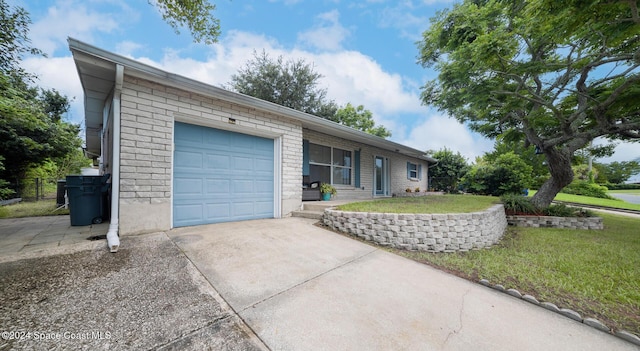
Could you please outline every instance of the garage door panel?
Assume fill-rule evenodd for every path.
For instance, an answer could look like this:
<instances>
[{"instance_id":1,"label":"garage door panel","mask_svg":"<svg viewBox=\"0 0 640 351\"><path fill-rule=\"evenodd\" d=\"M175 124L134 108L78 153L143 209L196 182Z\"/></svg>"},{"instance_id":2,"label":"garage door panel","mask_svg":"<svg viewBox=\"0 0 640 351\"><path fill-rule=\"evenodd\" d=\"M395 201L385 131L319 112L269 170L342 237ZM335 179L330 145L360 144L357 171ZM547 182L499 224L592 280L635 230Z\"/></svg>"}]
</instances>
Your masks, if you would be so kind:
<instances>
[{"instance_id":1,"label":"garage door panel","mask_svg":"<svg viewBox=\"0 0 640 351\"><path fill-rule=\"evenodd\" d=\"M174 226L181 226L260 218L272 218L274 214L274 140L209 128L176 123L175 129L174 176Z\"/></svg>"},{"instance_id":2,"label":"garage door panel","mask_svg":"<svg viewBox=\"0 0 640 351\"><path fill-rule=\"evenodd\" d=\"M231 202L220 202L222 203L211 204L207 204L206 209L207 218L211 220L224 219L231 215L230 208Z\"/></svg>"},{"instance_id":3,"label":"garage door panel","mask_svg":"<svg viewBox=\"0 0 640 351\"><path fill-rule=\"evenodd\" d=\"M194 195L201 194L203 190L203 185L202 179L198 178L182 178L175 182L174 193L182 195Z\"/></svg>"},{"instance_id":4,"label":"garage door panel","mask_svg":"<svg viewBox=\"0 0 640 351\"><path fill-rule=\"evenodd\" d=\"M245 193L252 194L254 193L254 181L252 180L237 180L233 182L233 189L234 193L239 194Z\"/></svg>"},{"instance_id":5,"label":"garage door panel","mask_svg":"<svg viewBox=\"0 0 640 351\"><path fill-rule=\"evenodd\" d=\"M174 216L178 216L182 220L186 222L198 220L202 217L203 213L203 206L200 204L179 204L174 206Z\"/></svg>"},{"instance_id":6,"label":"garage door panel","mask_svg":"<svg viewBox=\"0 0 640 351\"><path fill-rule=\"evenodd\" d=\"M208 194L228 194L230 191L230 181L226 179L209 179L211 180L207 180L207 187L206 189Z\"/></svg>"},{"instance_id":7,"label":"garage door panel","mask_svg":"<svg viewBox=\"0 0 640 351\"><path fill-rule=\"evenodd\" d=\"M203 165L203 155L199 152L176 150L175 157L176 163L175 161L175 166L188 168L201 169Z\"/></svg>"},{"instance_id":8,"label":"garage door panel","mask_svg":"<svg viewBox=\"0 0 640 351\"><path fill-rule=\"evenodd\" d=\"M219 168L228 169L230 168L231 158L229 155L208 153L206 156L206 165L208 169L213 168Z\"/></svg>"},{"instance_id":9,"label":"garage door panel","mask_svg":"<svg viewBox=\"0 0 640 351\"><path fill-rule=\"evenodd\" d=\"M273 182L265 181L255 181L255 188L254 188L256 193L269 194L273 193Z\"/></svg>"}]
</instances>

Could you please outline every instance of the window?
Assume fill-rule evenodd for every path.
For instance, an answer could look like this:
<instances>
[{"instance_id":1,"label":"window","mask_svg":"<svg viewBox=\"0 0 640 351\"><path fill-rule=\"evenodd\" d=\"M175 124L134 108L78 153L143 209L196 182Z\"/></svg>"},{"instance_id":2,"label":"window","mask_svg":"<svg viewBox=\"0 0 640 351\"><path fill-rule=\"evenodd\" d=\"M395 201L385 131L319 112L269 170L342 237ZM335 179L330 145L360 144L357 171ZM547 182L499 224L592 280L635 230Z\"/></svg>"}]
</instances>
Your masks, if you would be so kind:
<instances>
[{"instance_id":1,"label":"window","mask_svg":"<svg viewBox=\"0 0 640 351\"><path fill-rule=\"evenodd\" d=\"M319 181L336 185L351 185L352 153L351 151L320 145L309 143L309 157L310 175L311 181Z\"/></svg>"},{"instance_id":2,"label":"window","mask_svg":"<svg viewBox=\"0 0 640 351\"><path fill-rule=\"evenodd\" d=\"M421 179L421 165L416 164L409 162L407 162L407 178L413 180L417 180Z\"/></svg>"}]
</instances>

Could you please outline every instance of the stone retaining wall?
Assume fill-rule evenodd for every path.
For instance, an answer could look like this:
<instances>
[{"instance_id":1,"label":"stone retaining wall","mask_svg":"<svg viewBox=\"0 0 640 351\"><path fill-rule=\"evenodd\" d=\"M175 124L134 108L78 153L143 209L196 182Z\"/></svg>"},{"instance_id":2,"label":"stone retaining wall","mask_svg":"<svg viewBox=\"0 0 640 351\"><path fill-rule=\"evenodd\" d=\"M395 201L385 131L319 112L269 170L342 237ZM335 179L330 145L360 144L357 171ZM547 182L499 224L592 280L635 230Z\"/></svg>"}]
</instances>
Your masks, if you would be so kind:
<instances>
[{"instance_id":1,"label":"stone retaining wall","mask_svg":"<svg viewBox=\"0 0 640 351\"><path fill-rule=\"evenodd\" d=\"M335 230L354 235L377 244L401 249L434 252L445 252L464 251L488 247L496 243L504 233L507 223L503 205L495 205L483 212L451 214L406 214L384 213L349 212L332 209L326 209L323 218L324 224Z\"/></svg>"},{"instance_id":2,"label":"stone retaining wall","mask_svg":"<svg viewBox=\"0 0 640 351\"><path fill-rule=\"evenodd\" d=\"M564 217L542 216L533 216L511 215L506 216L509 226L530 227L575 229L596 230L600 230L604 229L603 220L601 217Z\"/></svg>"}]
</instances>

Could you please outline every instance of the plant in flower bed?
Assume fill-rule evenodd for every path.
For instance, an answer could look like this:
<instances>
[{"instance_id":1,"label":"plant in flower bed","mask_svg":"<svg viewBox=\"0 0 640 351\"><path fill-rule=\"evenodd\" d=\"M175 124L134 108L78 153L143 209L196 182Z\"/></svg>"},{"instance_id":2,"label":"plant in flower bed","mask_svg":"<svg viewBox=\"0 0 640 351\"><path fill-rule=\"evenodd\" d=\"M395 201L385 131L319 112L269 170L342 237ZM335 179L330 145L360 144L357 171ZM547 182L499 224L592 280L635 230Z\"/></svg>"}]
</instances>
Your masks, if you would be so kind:
<instances>
[{"instance_id":1,"label":"plant in flower bed","mask_svg":"<svg viewBox=\"0 0 640 351\"><path fill-rule=\"evenodd\" d=\"M544 216L567 217L593 217L593 212L584 209L569 207L562 204L553 204L546 208L541 209L536 207L530 200L530 198L516 194L507 194L500 198L504 206L507 215L521 215Z\"/></svg>"}]
</instances>

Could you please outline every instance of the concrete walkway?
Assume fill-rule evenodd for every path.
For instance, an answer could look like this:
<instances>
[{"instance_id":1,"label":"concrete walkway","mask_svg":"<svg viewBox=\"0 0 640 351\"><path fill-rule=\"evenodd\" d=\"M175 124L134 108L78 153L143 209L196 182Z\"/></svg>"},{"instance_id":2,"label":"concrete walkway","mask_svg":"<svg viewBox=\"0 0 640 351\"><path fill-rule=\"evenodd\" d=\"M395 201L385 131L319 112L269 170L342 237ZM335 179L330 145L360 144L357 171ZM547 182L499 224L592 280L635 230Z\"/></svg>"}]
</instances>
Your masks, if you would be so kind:
<instances>
[{"instance_id":1,"label":"concrete walkway","mask_svg":"<svg viewBox=\"0 0 640 351\"><path fill-rule=\"evenodd\" d=\"M524 301L331 232L313 225L314 221L301 218L288 218L277 220L262 220L175 229L167 233L233 309L271 350L571 350L640 350L635 345Z\"/></svg>"},{"instance_id":2,"label":"concrete walkway","mask_svg":"<svg viewBox=\"0 0 640 351\"><path fill-rule=\"evenodd\" d=\"M0 219L0 262L8 260L12 256L43 251L54 253L56 248L80 244L86 244L88 237L107 234L109 222L84 226L71 226L69 215L56 216L32 217L22 218ZM64 249L57 251L64 252Z\"/></svg>"}]
</instances>

